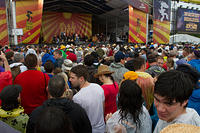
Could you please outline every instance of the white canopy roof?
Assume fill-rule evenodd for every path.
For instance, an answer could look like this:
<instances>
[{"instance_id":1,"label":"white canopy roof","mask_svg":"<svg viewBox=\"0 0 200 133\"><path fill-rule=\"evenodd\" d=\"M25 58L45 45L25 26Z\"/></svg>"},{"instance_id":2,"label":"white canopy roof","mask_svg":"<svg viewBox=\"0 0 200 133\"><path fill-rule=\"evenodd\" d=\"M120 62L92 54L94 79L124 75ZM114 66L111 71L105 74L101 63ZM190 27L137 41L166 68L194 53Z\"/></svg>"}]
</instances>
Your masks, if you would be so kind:
<instances>
[{"instance_id":1,"label":"white canopy roof","mask_svg":"<svg viewBox=\"0 0 200 133\"><path fill-rule=\"evenodd\" d=\"M172 44L173 43L173 39L174 39L174 43L184 42L187 42L196 44L200 44L200 38L196 37L186 34L178 34L174 35L171 35L170 38L170 44Z\"/></svg>"}]
</instances>

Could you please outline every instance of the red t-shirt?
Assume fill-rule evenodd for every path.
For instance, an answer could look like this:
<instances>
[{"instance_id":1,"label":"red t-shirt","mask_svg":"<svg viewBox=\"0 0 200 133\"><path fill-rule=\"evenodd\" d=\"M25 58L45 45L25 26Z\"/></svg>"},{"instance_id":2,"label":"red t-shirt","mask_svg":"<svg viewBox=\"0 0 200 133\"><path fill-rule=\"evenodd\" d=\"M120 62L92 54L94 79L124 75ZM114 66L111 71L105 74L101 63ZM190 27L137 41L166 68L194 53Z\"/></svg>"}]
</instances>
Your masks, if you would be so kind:
<instances>
[{"instance_id":1,"label":"red t-shirt","mask_svg":"<svg viewBox=\"0 0 200 133\"><path fill-rule=\"evenodd\" d=\"M115 82L115 86L114 85L114 84L108 85L104 85L100 86L102 87L104 91L105 101L105 105L104 118L105 118L107 114L116 112L117 110L116 97L118 93L119 89L117 82ZM116 86L116 89L115 87Z\"/></svg>"},{"instance_id":2,"label":"red t-shirt","mask_svg":"<svg viewBox=\"0 0 200 133\"><path fill-rule=\"evenodd\" d=\"M0 72L0 93L3 89L3 88L9 85L12 85L12 75L10 71L5 71L7 72ZM1 99L0 101L0 107L1 105Z\"/></svg>"},{"instance_id":3,"label":"red t-shirt","mask_svg":"<svg viewBox=\"0 0 200 133\"><path fill-rule=\"evenodd\" d=\"M108 56L113 56L113 50L110 50L108 54Z\"/></svg>"},{"instance_id":4,"label":"red t-shirt","mask_svg":"<svg viewBox=\"0 0 200 133\"><path fill-rule=\"evenodd\" d=\"M48 75L36 70L28 70L24 72L19 74L15 79L14 84L16 84L21 85L22 89L21 93L20 94L21 100L21 104L23 107L25 111L25 113L29 114L37 107L43 104L44 101L48 99L48 96L46 88L48 85L49 77ZM46 80L46 85L45 83Z\"/></svg>"}]
</instances>

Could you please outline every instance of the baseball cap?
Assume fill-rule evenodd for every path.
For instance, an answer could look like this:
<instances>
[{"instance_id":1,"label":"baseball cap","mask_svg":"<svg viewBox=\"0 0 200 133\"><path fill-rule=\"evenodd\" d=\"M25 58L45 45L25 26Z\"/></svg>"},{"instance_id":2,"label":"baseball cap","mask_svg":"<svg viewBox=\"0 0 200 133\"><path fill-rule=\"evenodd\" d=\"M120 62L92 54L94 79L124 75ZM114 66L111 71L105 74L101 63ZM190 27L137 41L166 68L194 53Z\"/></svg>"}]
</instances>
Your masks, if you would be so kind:
<instances>
[{"instance_id":1,"label":"baseball cap","mask_svg":"<svg viewBox=\"0 0 200 133\"><path fill-rule=\"evenodd\" d=\"M121 51L118 51L114 56L115 60L120 60L125 58L125 54Z\"/></svg>"}]
</instances>

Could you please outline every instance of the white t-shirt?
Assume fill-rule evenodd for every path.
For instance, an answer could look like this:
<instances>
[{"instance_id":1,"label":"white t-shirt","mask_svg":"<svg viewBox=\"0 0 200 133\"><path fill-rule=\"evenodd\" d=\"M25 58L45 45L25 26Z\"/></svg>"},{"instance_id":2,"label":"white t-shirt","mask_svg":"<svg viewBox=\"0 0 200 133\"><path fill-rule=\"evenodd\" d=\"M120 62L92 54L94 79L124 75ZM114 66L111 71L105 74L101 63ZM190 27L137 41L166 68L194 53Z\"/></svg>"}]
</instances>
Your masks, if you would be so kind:
<instances>
[{"instance_id":1,"label":"white t-shirt","mask_svg":"<svg viewBox=\"0 0 200 133\"><path fill-rule=\"evenodd\" d=\"M73 100L75 102L79 104L80 104L80 106L84 108L88 116L92 126L92 132L95 133L104 133L105 131L104 115L103 106L103 102L105 101L104 92L102 88L98 84L90 83L90 84L88 87L82 88L81 89L78 93L74 95Z\"/></svg>"},{"instance_id":2,"label":"white t-shirt","mask_svg":"<svg viewBox=\"0 0 200 133\"><path fill-rule=\"evenodd\" d=\"M186 108L186 113L183 114L178 117L172 121L171 122L167 122L160 119L159 120L155 128L154 133L160 133L161 130L169 125L173 124L178 123L188 124L200 127L200 117L196 111L194 109L190 108Z\"/></svg>"}]
</instances>

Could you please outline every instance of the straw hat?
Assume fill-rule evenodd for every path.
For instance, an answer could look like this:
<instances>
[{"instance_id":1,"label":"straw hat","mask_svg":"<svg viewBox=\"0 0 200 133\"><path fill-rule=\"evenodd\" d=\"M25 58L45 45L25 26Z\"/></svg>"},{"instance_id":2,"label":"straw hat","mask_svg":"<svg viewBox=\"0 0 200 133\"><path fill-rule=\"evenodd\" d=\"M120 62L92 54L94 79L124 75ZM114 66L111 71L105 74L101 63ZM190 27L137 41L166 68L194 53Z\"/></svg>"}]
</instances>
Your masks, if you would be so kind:
<instances>
[{"instance_id":1,"label":"straw hat","mask_svg":"<svg viewBox=\"0 0 200 133\"><path fill-rule=\"evenodd\" d=\"M106 65L100 65L98 68L98 70L96 74L93 75L95 76L93 77L98 78L98 76L106 74L111 74L115 72L110 71L108 66Z\"/></svg>"},{"instance_id":2,"label":"straw hat","mask_svg":"<svg viewBox=\"0 0 200 133\"><path fill-rule=\"evenodd\" d=\"M174 124L170 125L164 128L160 133L200 133L200 127L195 126L187 124Z\"/></svg>"}]
</instances>

